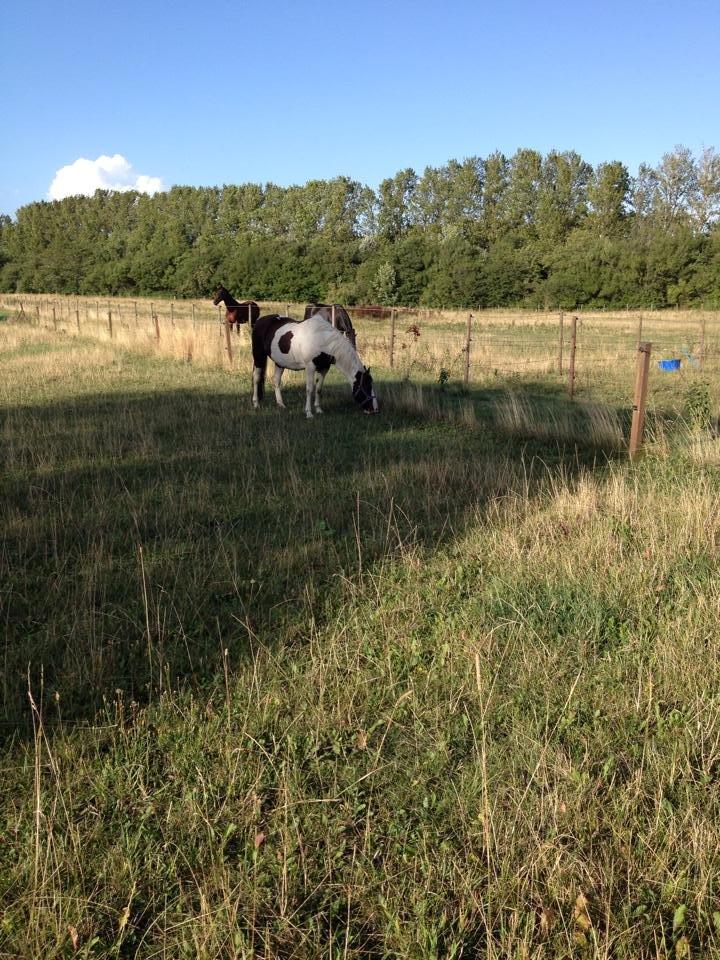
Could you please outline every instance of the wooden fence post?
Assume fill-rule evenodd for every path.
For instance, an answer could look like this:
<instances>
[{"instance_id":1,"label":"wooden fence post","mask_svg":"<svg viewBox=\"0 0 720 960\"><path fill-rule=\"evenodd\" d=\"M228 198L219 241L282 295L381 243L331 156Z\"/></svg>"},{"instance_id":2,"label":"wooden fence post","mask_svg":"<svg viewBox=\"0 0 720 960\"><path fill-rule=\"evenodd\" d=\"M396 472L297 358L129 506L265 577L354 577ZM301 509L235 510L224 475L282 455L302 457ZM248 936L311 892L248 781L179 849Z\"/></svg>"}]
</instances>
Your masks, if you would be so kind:
<instances>
[{"instance_id":1,"label":"wooden fence post","mask_svg":"<svg viewBox=\"0 0 720 960\"><path fill-rule=\"evenodd\" d=\"M703 310L701 317L700 343L699 358L699 369L703 369L705 356L706 328L706 315Z\"/></svg>"},{"instance_id":2,"label":"wooden fence post","mask_svg":"<svg viewBox=\"0 0 720 960\"><path fill-rule=\"evenodd\" d=\"M470 363L471 341L472 325L473 315L471 312L468 316L466 328L466 340L464 348L465 355L464 368L464 386L467 388L469 381Z\"/></svg>"},{"instance_id":3,"label":"wooden fence post","mask_svg":"<svg viewBox=\"0 0 720 960\"><path fill-rule=\"evenodd\" d=\"M76 324L78 333L79 335L81 331L80 322L80 318L79 301L76 301L75 316L76 314Z\"/></svg>"},{"instance_id":4,"label":"wooden fence post","mask_svg":"<svg viewBox=\"0 0 720 960\"><path fill-rule=\"evenodd\" d=\"M226 318L225 324L225 328L226 346L230 365L233 366L233 356L231 340L231 325Z\"/></svg>"},{"instance_id":5,"label":"wooden fence post","mask_svg":"<svg viewBox=\"0 0 720 960\"><path fill-rule=\"evenodd\" d=\"M36 304L37 326L40 327L41 323L41 318L40 307L39 303L37 304ZM22 311L22 302L21 304L21 313Z\"/></svg>"},{"instance_id":6,"label":"wooden fence post","mask_svg":"<svg viewBox=\"0 0 720 960\"><path fill-rule=\"evenodd\" d=\"M174 313L174 302L171 302L171 324L173 328L175 326Z\"/></svg>"},{"instance_id":7,"label":"wooden fence post","mask_svg":"<svg viewBox=\"0 0 720 960\"><path fill-rule=\"evenodd\" d=\"M576 350L577 340L577 315L572 316L570 352L568 380L568 394L570 399L574 398L575 376Z\"/></svg>"},{"instance_id":8,"label":"wooden fence post","mask_svg":"<svg viewBox=\"0 0 720 960\"><path fill-rule=\"evenodd\" d=\"M636 369L636 378L632 420L629 450L630 459L634 459L642 445L644 426L646 397L652 342L643 342L638 345Z\"/></svg>"},{"instance_id":9,"label":"wooden fence post","mask_svg":"<svg viewBox=\"0 0 720 960\"><path fill-rule=\"evenodd\" d=\"M194 301L191 305L192 313L192 323L193 329L194 331L196 326L195 309L195 304Z\"/></svg>"},{"instance_id":10,"label":"wooden fence post","mask_svg":"<svg viewBox=\"0 0 720 960\"><path fill-rule=\"evenodd\" d=\"M108 302L108 310L107 314L108 318L108 325L109 335L112 340L113 336L112 312Z\"/></svg>"},{"instance_id":11,"label":"wooden fence post","mask_svg":"<svg viewBox=\"0 0 720 960\"><path fill-rule=\"evenodd\" d=\"M137 328L138 324L138 311L137 302L135 299L134 304L134 313L135 325Z\"/></svg>"},{"instance_id":12,"label":"wooden fence post","mask_svg":"<svg viewBox=\"0 0 720 960\"><path fill-rule=\"evenodd\" d=\"M390 342L390 368L394 370L394 360L395 338L396 310L393 306L391 309L391 319Z\"/></svg>"},{"instance_id":13,"label":"wooden fence post","mask_svg":"<svg viewBox=\"0 0 720 960\"><path fill-rule=\"evenodd\" d=\"M52 311L53 327L56 332L57 330L56 306L53 302Z\"/></svg>"},{"instance_id":14,"label":"wooden fence post","mask_svg":"<svg viewBox=\"0 0 720 960\"><path fill-rule=\"evenodd\" d=\"M159 346L160 338L160 334L159 319L157 315L154 310L154 305L151 301L151 317L154 323L155 329L156 342Z\"/></svg>"},{"instance_id":15,"label":"wooden fence post","mask_svg":"<svg viewBox=\"0 0 720 960\"><path fill-rule=\"evenodd\" d=\"M563 370L563 357L564 335L564 313L561 311L559 315L559 331L558 354L558 372L560 376L562 376Z\"/></svg>"}]
</instances>

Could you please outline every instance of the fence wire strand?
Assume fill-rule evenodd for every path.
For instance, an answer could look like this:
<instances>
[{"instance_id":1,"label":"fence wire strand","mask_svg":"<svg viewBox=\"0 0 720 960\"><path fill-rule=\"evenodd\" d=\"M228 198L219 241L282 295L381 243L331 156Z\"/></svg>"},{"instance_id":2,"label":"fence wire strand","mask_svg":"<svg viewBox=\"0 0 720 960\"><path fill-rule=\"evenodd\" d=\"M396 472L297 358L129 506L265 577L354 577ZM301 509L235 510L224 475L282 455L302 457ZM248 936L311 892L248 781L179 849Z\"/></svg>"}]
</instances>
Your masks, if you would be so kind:
<instances>
[{"instance_id":1,"label":"fence wire strand","mask_svg":"<svg viewBox=\"0 0 720 960\"><path fill-rule=\"evenodd\" d=\"M720 351L720 314L708 311L561 312L490 310L466 313L424 309L385 308L384 314L368 316L362 307L348 307L358 334L358 350L364 362L408 378L416 374L436 379L446 373L470 385L498 375L532 377L559 385L568 382L572 343L572 317L576 316L575 384L588 398L632 390L639 339L652 342L650 392L667 390L674 374L660 373L656 362L666 357L680 360L680 377L717 374ZM0 308L22 321L54 332L116 342L124 347L160 353L237 370L248 370L251 364L249 328L244 324L231 330L225 324L225 309L199 301L136 300L95 297L65 297L37 294L0 294ZM304 305L272 300L261 305L262 312L302 317Z\"/></svg>"}]
</instances>

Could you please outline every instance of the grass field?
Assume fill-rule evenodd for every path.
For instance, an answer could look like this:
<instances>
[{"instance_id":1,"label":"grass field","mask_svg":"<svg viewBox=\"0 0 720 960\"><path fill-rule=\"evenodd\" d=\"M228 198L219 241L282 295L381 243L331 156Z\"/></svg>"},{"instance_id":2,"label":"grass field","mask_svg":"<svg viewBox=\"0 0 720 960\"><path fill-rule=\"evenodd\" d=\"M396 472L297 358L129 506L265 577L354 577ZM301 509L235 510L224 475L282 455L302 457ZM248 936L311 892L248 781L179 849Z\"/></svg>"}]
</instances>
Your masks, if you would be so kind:
<instances>
[{"instance_id":1,"label":"grass field","mask_svg":"<svg viewBox=\"0 0 720 960\"><path fill-rule=\"evenodd\" d=\"M324 417L305 421L299 380L290 380L285 410L250 410L246 373L109 339L102 341L4 320L0 328L0 401L2 412L2 746L0 782L0 957L557 958L709 957L720 953L720 648L718 644L720 529L716 377L656 380L647 456L632 466L625 461L628 391L621 377L579 386L579 403L567 401L562 380L528 371L511 380L494 372L464 391L453 380L442 391L432 367L414 378L379 369L380 417L360 417L341 378L329 377Z\"/></svg>"}]
</instances>

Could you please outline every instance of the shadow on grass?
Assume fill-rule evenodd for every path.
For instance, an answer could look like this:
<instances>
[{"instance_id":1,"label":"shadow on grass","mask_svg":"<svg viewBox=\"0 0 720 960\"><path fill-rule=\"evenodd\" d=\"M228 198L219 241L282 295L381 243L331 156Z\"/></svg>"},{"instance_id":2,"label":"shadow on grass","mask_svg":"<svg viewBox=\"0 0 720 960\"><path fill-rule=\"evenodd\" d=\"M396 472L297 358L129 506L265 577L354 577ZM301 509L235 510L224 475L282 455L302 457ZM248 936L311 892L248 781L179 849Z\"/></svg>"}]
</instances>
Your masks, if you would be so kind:
<instances>
[{"instance_id":1,"label":"shadow on grass","mask_svg":"<svg viewBox=\"0 0 720 960\"><path fill-rule=\"evenodd\" d=\"M191 390L127 396L111 394L5 411L2 570L3 673L0 733L30 730L29 687L49 724L90 720L103 702L119 696L141 702L175 686L200 684L231 668L255 645L303 643L315 624L338 612L351 594L354 578L378 574L386 560L437 547L483 519L488 504L506 496L534 498L553 476L571 484L578 473L604 465L618 450L595 440L579 405L569 411L565 397L538 384L523 384L524 395L535 400L515 408L516 420L508 424L506 386L444 396L437 388L384 383L380 417L358 416L342 386L327 387L324 416L307 421L302 412L304 396L297 386L286 389L287 411L277 410L271 396L256 414L246 398ZM539 422L567 423L570 414L573 430L532 439ZM532 409L532 422L521 420Z\"/></svg>"}]
</instances>

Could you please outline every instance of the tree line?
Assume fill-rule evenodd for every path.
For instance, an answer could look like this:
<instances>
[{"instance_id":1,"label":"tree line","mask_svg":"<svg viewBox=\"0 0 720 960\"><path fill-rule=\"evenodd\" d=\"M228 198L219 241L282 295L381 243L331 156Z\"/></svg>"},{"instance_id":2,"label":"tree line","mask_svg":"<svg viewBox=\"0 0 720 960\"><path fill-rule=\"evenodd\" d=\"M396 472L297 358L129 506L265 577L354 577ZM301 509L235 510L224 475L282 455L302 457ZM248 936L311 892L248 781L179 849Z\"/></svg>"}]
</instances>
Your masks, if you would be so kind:
<instances>
[{"instance_id":1,"label":"tree line","mask_svg":"<svg viewBox=\"0 0 720 960\"><path fill-rule=\"evenodd\" d=\"M542 153L522 148L509 158L500 152L426 168L421 176L409 167L384 180L376 191L346 176L289 187L248 183L218 187L178 187L153 195L109 191L22 206L14 218L0 216L0 289L5 292L52 292L84 295L207 297L220 281L240 297L458 307L521 306L535 307L720 306L720 156L710 147L698 155L678 146L655 167L641 165L635 178L619 160L591 166L573 151Z\"/></svg>"}]
</instances>

